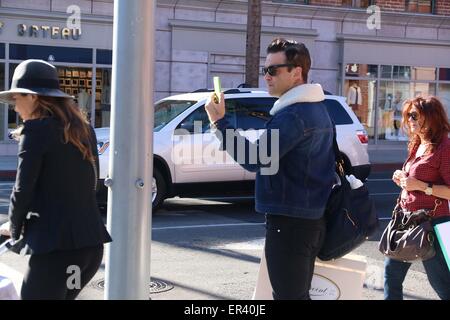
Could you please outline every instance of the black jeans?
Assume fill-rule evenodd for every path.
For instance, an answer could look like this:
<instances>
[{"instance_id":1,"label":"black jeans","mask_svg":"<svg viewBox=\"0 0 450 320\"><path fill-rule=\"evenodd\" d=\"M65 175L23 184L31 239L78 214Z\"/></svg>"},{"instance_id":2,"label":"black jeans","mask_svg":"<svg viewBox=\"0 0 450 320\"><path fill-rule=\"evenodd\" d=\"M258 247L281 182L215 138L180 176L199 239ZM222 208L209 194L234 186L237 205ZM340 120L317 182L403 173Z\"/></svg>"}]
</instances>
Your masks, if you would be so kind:
<instances>
[{"instance_id":1,"label":"black jeans","mask_svg":"<svg viewBox=\"0 0 450 320\"><path fill-rule=\"evenodd\" d=\"M74 300L78 295L82 289L95 275L101 264L103 256L103 244L98 246L66 251L58 251L45 254L32 254L29 260L29 267L25 274L21 291L21 298L25 300Z\"/></svg>"},{"instance_id":2,"label":"black jeans","mask_svg":"<svg viewBox=\"0 0 450 320\"><path fill-rule=\"evenodd\" d=\"M265 253L270 281L273 289L273 298L276 300L306 300L310 299L309 292L313 275L315 259L323 243L326 230L325 218L314 220L266 214L266 234Z\"/></svg>"}]
</instances>

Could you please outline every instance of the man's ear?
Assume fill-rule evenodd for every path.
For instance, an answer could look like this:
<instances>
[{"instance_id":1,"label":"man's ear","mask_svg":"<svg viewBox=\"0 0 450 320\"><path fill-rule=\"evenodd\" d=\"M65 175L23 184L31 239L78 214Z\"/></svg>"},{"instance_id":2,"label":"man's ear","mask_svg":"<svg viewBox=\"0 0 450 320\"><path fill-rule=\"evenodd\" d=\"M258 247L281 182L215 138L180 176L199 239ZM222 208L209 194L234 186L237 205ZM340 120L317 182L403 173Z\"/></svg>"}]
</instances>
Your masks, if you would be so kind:
<instances>
[{"instance_id":1,"label":"man's ear","mask_svg":"<svg viewBox=\"0 0 450 320\"><path fill-rule=\"evenodd\" d=\"M303 83L304 81L302 74L302 67L296 66L298 67L295 67L293 71L294 71L294 78L297 80L301 80Z\"/></svg>"}]
</instances>

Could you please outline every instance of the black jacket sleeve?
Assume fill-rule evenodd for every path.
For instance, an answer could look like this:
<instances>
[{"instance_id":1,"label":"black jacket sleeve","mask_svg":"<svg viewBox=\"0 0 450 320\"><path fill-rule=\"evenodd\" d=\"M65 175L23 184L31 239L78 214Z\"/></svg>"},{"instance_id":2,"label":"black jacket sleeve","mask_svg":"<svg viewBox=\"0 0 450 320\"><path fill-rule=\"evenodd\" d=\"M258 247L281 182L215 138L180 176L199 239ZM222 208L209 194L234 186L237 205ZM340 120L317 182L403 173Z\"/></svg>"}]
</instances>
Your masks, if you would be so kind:
<instances>
[{"instance_id":1,"label":"black jacket sleeve","mask_svg":"<svg viewBox=\"0 0 450 320\"><path fill-rule=\"evenodd\" d=\"M95 170L95 175L97 180L96 183L96 191L98 191L99 187L98 182L100 169L99 166L99 159L97 145L97 140L96 135L94 130L91 125L90 128L90 141L92 153L94 158Z\"/></svg>"},{"instance_id":2,"label":"black jacket sleeve","mask_svg":"<svg viewBox=\"0 0 450 320\"><path fill-rule=\"evenodd\" d=\"M30 208L30 204L34 195L36 183L40 174L42 160L47 148L46 144L48 140L48 122L37 120L26 121L20 136L18 155L18 165L15 184L10 198L9 217L11 224L11 235L13 239L19 239L21 234L23 225Z\"/></svg>"}]
</instances>

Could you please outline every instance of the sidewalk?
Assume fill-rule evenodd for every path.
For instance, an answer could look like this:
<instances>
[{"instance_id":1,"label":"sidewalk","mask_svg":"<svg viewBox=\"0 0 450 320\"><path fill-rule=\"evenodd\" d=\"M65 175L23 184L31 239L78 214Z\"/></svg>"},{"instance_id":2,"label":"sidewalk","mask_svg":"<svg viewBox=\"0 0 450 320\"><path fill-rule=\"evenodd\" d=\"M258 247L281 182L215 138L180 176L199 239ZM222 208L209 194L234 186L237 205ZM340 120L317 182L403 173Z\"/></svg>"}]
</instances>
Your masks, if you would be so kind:
<instances>
[{"instance_id":1,"label":"sidewalk","mask_svg":"<svg viewBox=\"0 0 450 320\"><path fill-rule=\"evenodd\" d=\"M394 142L390 141L389 143L385 142L381 142L377 145L369 144L368 148L369 158L372 165L371 172L389 171L393 171L400 168L405 160L407 155L407 147L406 142ZM17 164L17 156L0 156L0 180L7 180L11 181L15 179Z\"/></svg>"}]
</instances>

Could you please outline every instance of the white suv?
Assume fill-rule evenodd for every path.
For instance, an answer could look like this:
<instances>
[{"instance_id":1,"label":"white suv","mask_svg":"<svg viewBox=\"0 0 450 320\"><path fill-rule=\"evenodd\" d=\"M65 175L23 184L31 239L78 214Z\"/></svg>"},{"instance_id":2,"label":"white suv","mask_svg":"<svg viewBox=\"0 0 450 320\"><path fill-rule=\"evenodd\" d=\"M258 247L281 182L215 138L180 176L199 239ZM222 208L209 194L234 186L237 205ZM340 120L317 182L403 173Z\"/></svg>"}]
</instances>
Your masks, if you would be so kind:
<instances>
[{"instance_id":1,"label":"white suv","mask_svg":"<svg viewBox=\"0 0 450 320\"><path fill-rule=\"evenodd\" d=\"M195 92L167 97L157 102L154 107L154 158L152 200L154 211L160 206L165 198L175 196L224 196L253 195L255 174L244 170L224 151L218 150L219 142L211 131L204 106L212 92L207 90L200 90ZM326 92L324 103L336 125L338 145L345 159L345 165L355 176L364 181L370 173L370 164L367 150L368 144L368 136L362 125L345 101L345 97L332 95ZM236 128L241 128L249 139L256 139L263 129L265 123L270 117L269 112L276 100L266 92L253 89L242 88L226 90L225 95L227 114L234 123ZM109 153L109 128L96 128L100 163L100 179L104 180L108 173ZM106 203L106 189L101 180L98 198L100 203ZM214 150L214 157L210 150Z\"/></svg>"}]
</instances>

